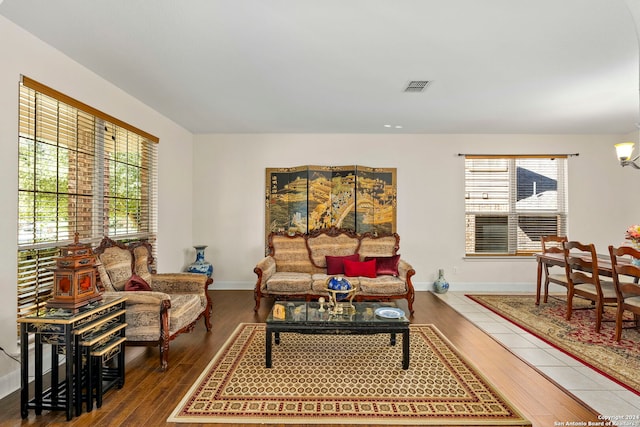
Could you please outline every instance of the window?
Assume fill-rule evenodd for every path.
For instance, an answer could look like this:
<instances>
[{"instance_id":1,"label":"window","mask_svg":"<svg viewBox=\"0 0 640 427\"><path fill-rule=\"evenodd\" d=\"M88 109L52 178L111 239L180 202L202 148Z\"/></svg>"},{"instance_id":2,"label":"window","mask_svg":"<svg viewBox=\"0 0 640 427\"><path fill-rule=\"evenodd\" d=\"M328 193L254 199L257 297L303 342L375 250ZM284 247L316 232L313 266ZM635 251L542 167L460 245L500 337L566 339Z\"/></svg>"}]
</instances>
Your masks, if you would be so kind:
<instances>
[{"instance_id":1,"label":"window","mask_svg":"<svg viewBox=\"0 0 640 427\"><path fill-rule=\"evenodd\" d=\"M145 239L154 242L156 232L157 152L157 138L23 76L20 88L19 123L18 236L18 316L25 316L40 308L50 296L53 286L52 270L59 247L73 243L76 232L83 243L96 243L105 235L118 240Z\"/></svg>"},{"instance_id":2,"label":"window","mask_svg":"<svg viewBox=\"0 0 640 427\"><path fill-rule=\"evenodd\" d=\"M566 156L467 156L465 158L465 201L466 241L465 250L467 255L527 255L541 250L540 238L544 235L566 235L567 224Z\"/></svg>"}]
</instances>

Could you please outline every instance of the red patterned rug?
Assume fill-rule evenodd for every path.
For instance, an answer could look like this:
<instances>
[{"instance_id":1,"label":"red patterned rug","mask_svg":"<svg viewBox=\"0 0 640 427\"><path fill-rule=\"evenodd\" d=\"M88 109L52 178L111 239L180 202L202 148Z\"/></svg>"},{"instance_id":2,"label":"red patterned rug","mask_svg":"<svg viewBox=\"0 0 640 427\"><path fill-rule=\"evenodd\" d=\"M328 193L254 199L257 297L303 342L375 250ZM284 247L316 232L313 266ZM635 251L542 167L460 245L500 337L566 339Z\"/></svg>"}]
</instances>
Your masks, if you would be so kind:
<instances>
[{"instance_id":1,"label":"red patterned rug","mask_svg":"<svg viewBox=\"0 0 640 427\"><path fill-rule=\"evenodd\" d=\"M581 308L573 311L571 321L566 321L566 299L549 298L548 302L535 306L535 295L466 295L470 298L518 326L550 344L579 361L598 371L636 394L640 395L640 330L636 328L623 329L621 343L615 342L615 307L606 307L600 333L595 333L595 313L589 301L574 297L573 308ZM625 319L632 320L630 313L625 313Z\"/></svg>"},{"instance_id":2,"label":"red patterned rug","mask_svg":"<svg viewBox=\"0 0 640 427\"><path fill-rule=\"evenodd\" d=\"M527 426L531 425L456 349L433 325L410 325L410 366L408 370L401 369L402 348L400 335L396 346L389 346L389 335L322 335L282 334L281 343L273 346L273 368L264 368L265 324L241 323L166 421L184 423L351 424L479 426Z\"/></svg>"}]
</instances>

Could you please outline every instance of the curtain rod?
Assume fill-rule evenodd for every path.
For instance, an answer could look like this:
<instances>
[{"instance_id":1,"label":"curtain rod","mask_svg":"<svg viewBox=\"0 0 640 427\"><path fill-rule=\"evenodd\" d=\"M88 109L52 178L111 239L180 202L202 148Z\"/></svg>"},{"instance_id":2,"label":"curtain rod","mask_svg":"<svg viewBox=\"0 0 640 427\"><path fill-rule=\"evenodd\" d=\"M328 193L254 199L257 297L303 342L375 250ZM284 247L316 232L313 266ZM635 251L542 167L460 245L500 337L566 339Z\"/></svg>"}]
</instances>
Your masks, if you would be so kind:
<instances>
[{"instance_id":1,"label":"curtain rod","mask_svg":"<svg viewBox=\"0 0 640 427\"><path fill-rule=\"evenodd\" d=\"M482 154L472 153L474 154L468 153L458 153L457 156L464 156L487 157L499 157L503 158L520 157L538 157L543 158L566 157L570 157L579 156L579 153L569 153L547 154Z\"/></svg>"}]
</instances>

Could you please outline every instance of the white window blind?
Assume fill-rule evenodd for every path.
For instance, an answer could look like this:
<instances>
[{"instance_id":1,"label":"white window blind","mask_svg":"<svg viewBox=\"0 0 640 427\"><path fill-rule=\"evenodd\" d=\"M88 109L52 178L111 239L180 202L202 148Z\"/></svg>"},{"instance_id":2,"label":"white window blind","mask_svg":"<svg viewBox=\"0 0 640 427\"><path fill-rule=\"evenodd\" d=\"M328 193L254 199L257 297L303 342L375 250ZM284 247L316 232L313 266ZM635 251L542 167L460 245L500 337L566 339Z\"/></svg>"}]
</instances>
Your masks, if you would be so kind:
<instances>
[{"instance_id":1,"label":"white window blind","mask_svg":"<svg viewBox=\"0 0 640 427\"><path fill-rule=\"evenodd\" d=\"M467 255L528 255L541 250L540 238L545 235L566 235L567 224L567 156L467 156L465 158L465 250Z\"/></svg>"},{"instance_id":2,"label":"white window blind","mask_svg":"<svg viewBox=\"0 0 640 427\"><path fill-rule=\"evenodd\" d=\"M97 243L105 235L121 240L144 239L154 242L156 233L157 155L157 138L23 76L20 88L19 119L18 244L18 316L25 316L42 307L50 296L53 286L52 268L60 246L71 244L76 232L83 243Z\"/></svg>"}]
</instances>

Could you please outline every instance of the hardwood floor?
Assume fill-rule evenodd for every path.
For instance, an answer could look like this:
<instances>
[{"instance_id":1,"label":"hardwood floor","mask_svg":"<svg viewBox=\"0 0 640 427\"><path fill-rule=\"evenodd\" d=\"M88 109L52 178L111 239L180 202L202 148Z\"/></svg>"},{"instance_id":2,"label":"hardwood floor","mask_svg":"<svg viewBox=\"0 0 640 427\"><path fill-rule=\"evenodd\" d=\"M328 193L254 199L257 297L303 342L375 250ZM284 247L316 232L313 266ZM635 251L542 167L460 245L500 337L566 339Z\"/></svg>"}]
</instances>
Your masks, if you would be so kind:
<instances>
[{"instance_id":1,"label":"hardwood floor","mask_svg":"<svg viewBox=\"0 0 640 427\"><path fill-rule=\"evenodd\" d=\"M166 419L237 325L242 322L263 322L272 303L268 300L264 300L257 316L253 311L253 291L210 291L213 303L212 331L208 333L201 321L192 333L181 335L171 343L168 370L163 373L158 370L159 357L157 348L127 347L126 385L121 389L109 391L105 396L102 408L86 413L67 422L63 412L44 412L38 417L30 409L28 419L21 420L19 390L0 400L0 426L50 426L54 425L77 426L188 426L189 424L166 423ZM417 292L414 306L416 311L411 323L434 323L462 353L536 426L553 426L555 422L597 421L597 414L530 367L429 292ZM403 301L398 304L406 310L406 305ZM224 426L235 426L232 424L220 424Z\"/></svg>"}]
</instances>

